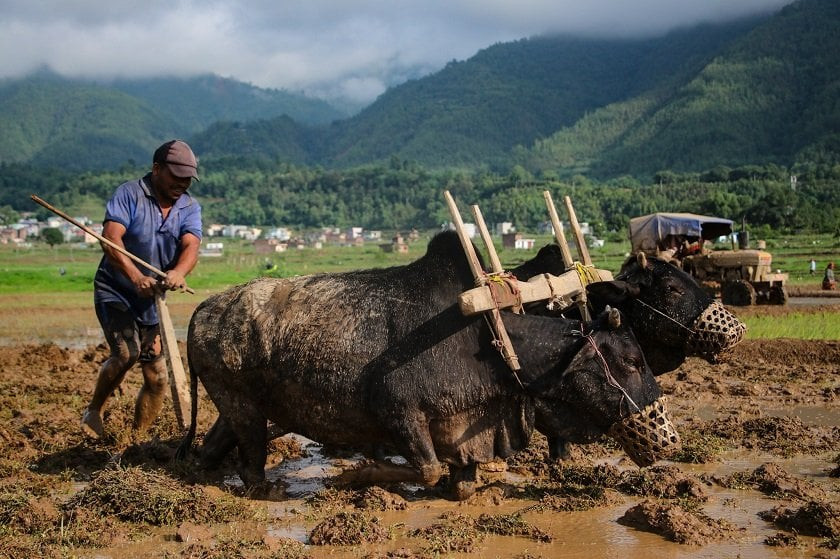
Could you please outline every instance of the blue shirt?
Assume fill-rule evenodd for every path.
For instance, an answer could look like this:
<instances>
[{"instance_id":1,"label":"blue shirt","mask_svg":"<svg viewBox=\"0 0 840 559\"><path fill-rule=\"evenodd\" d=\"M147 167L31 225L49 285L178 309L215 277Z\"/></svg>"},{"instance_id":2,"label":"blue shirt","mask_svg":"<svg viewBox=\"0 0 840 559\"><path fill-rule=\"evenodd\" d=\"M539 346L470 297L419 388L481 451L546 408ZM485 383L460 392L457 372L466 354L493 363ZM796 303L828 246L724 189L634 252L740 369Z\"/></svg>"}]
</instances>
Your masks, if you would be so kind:
<instances>
[{"instance_id":1,"label":"blue shirt","mask_svg":"<svg viewBox=\"0 0 840 559\"><path fill-rule=\"evenodd\" d=\"M105 222L112 221L122 224L126 229L122 240L127 251L164 272L176 266L180 253L180 239L186 232L202 238L201 207L187 192L179 197L164 220L159 204L151 191L151 175L147 174L142 179L130 181L120 185L106 205ZM94 302L121 303L133 312L138 322L144 325L154 325L159 322L153 298L140 297L129 279L112 264L106 255L102 257L94 279ZM154 272L138 266L142 273L154 277Z\"/></svg>"}]
</instances>

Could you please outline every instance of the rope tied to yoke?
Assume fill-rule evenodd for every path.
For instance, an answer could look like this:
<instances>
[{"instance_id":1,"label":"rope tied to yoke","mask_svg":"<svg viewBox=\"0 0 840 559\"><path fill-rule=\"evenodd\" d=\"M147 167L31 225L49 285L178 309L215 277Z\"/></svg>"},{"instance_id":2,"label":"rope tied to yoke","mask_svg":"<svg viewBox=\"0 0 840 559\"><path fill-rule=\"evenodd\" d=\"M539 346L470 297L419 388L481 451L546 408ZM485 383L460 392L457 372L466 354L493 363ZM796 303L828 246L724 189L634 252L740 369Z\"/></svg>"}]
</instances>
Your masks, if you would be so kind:
<instances>
[{"instance_id":1,"label":"rope tied to yoke","mask_svg":"<svg viewBox=\"0 0 840 559\"><path fill-rule=\"evenodd\" d=\"M487 284L496 309L509 308L517 314L523 314L523 305L521 297L521 293L518 287L518 281L514 275L508 272L487 274Z\"/></svg>"}]
</instances>

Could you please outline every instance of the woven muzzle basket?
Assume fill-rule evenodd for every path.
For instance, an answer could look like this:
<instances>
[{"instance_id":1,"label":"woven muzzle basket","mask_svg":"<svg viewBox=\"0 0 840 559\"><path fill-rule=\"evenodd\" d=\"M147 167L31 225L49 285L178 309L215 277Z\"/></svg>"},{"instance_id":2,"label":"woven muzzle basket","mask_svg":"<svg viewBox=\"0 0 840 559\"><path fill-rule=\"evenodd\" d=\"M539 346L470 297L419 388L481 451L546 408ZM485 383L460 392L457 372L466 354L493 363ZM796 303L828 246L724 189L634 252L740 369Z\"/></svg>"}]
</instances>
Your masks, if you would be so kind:
<instances>
[{"instance_id":1,"label":"woven muzzle basket","mask_svg":"<svg viewBox=\"0 0 840 559\"><path fill-rule=\"evenodd\" d=\"M743 339L746 331L746 325L719 303L713 301L697 319L692 327L692 334L688 339L686 345L686 354L712 358L723 351L732 348Z\"/></svg>"},{"instance_id":2,"label":"woven muzzle basket","mask_svg":"<svg viewBox=\"0 0 840 559\"><path fill-rule=\"evenodd\" d=\"M608 434L616 440L631 459L641 467L648 466L680 447L680 438L670 419L667 414L665 403L666 397L661 397L640 411L613 425Z\"/></svg>"}]
</instances>

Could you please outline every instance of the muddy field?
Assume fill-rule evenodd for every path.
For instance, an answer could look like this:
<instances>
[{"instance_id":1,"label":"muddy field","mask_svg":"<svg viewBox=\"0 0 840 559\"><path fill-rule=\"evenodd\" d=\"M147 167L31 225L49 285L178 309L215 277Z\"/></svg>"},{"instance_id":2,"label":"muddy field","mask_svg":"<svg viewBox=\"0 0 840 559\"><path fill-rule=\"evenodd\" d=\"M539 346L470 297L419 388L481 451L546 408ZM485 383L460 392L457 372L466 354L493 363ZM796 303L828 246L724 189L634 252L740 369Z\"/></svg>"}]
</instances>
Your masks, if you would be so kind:
<instances>
[{"instance_id":1,"label":"muddy field","mask_svg":"<svg viewBox=\"0 0 840 559\"><path fill-rule=\"evenodd\" d=\"M840 557L840 341L744 341L726 362L713 366L694 358L661 381L684 443L672 459L640 471L609 442L573 448L573 459L562 464L548 464L544 440L536 436L530 448L503 462L488 465L480 471L484 485L467 503L448 501L440 490L403 486L349 490L330 487L330 477L360 457L337 453L294 435L270 443L269 474L276 487L267 501L243 496L231 459L219 471L205 472L171 460L180 438L171 405L167 406L150 434L136 441L129 430L140 374L134 369L108 408L105 439L93 443L83 437L78 424L106 350L100 345L67 348L52 344L13 344L0 348L0 557L183 557L187 558L290 557L605 557ZM215 417L211 402L201 398L199 434L205 432ZM781 307L748 310L783 314Z\"/></svg>"}]
</instances>

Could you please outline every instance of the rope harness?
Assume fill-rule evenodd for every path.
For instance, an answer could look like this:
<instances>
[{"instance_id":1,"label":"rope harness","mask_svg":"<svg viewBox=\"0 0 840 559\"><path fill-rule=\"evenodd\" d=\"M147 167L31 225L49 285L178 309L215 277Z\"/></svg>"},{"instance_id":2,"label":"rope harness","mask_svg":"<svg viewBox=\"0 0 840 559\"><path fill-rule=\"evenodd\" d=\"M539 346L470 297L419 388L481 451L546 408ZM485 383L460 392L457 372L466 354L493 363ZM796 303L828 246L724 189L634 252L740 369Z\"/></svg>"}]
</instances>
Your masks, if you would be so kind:
<instances>
[{"instance_id":1,"label":"rope harness","mask_svg":"<svg viewBox=\"0 0 840 559\"><path fill-rule=\"evenodd\" d=\"M608 362L599 349L591 333L584 332L584 323L581 321L581 331L572 330L572 334L583 337L591 346L598 358L599 362L607 380L608 385L618 390L622 393L622 399L619 403L619 414L620 412L621 402L625 399L629 402L628 409L632 414L633 412L629 405L632 405L637 413L642 409L637 405L624 388L620 385L611 372Z\"/></svg>"}]
</instances>

